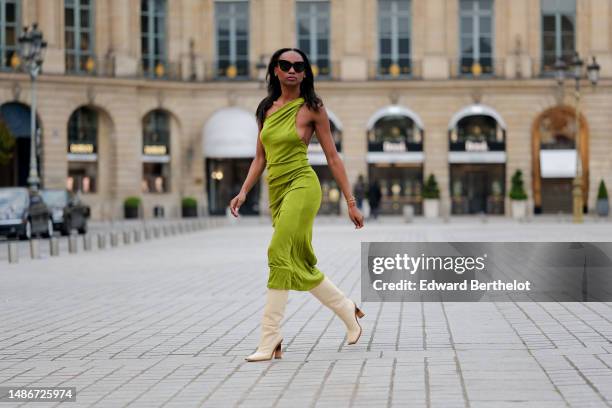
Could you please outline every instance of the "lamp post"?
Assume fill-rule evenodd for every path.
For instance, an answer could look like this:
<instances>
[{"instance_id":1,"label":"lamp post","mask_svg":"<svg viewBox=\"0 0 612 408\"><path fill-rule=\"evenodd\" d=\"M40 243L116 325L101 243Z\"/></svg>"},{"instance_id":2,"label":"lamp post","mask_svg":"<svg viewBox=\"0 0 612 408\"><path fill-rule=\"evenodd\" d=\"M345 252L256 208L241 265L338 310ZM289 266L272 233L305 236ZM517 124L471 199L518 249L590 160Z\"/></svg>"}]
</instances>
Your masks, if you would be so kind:
<instances>
[{"instance_id":1,"label":"lamp post","mask_svg":"<svg viewBox=\"0 0 612 408\"><path fill-rule=\"evenodd\" d=\"M29 74L31 79L32 102L30 127L31 125L31 140L30 167L29 176L27 180L30 187L33 191L37 190L40 183L37 167L36 120L36 80L40 72L43 61L47 43L43 38L42 32L38 30L37 23L33 23L30 27L25 26L19 38L19 53L25 69Z\"/></svg>"},{"instance_id":2,"label":"lamp post","mask_svg":"<svg viewBox=\"0 0 612 408\"><path fill-rule=\"evenodd\" d=\"M575 90L574 94L575 100L575 123L576 171L572 185L573 207L573 222L582 224L583 220L584 205L583 198L583 182L582 175L583 173L581 155L580 113L581 91L580 87L584 74L584 62L580 57L578 52L576 52L571 62L572 71L571 76L575 81ZM587 77L594 88L597 84L599 79L599 73L600 67L593 55L592 63L587 66ZM557 83L562 87L565 79L567 66L562 60L558 60L555 65Z\"/></svg>"}]
</instances>

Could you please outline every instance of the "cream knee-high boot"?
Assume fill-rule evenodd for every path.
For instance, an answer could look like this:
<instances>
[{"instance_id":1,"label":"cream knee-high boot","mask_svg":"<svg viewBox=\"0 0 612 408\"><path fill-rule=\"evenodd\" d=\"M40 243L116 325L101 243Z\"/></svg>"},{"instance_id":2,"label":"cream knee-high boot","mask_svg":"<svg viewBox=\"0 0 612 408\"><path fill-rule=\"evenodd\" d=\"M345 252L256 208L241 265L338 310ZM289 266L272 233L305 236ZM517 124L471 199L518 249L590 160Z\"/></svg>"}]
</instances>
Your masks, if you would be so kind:
<instances>
[{"instance_id":1,"label":"cream knee-high boot","mask_svg":"<svg viewBox=\"0 0 612 408\"><path fill-rule=\"evenodd\" d=\"M324 280L317 286L310 291L319 301L333 311L345 324L347 331L347 340L348 344L355 344L361 335L362 329L357 319L365 315L356 305L351 299L347 298L341 290L326 276Z\"/></svg>"},{"instance_id":2,"label":"cream knee-high boot","mask_svg":"<svg viewBox=\"0 0 612 408\"><path fill-rule=\"evenodd\" d=\"M264 308L263 316L261 322L261 335L259 345L255 352L244 359L248 361L256 361L271 360L273 356L278 359L282 357L281 346L282 337L280 331L280 324L284 315L285 308L288 298L288 290L271 289L269 288L267 294L266 304Z\"/></svg>"}]
</instances>

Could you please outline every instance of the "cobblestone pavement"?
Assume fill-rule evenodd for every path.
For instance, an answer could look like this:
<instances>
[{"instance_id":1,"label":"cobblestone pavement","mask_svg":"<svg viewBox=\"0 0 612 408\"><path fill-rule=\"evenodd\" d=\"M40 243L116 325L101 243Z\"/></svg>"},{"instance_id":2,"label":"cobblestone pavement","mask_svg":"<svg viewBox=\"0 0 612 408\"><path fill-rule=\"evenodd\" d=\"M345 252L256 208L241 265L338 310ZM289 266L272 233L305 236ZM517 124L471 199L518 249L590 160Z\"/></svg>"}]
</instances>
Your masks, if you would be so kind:
<instances>
[{"instance_id":1,"label":"cobblestone pavement","mask_svg":"<svg viewBox=\"0 0 612 408\"><path fill-rule=\"evenodd\" d=\"M283 328L284 358L270 362L248 363L243 360L257 345L267 277L266 250L273 230L268 221L242 219L238 224L102 251L0 266L0 386L75 386L78 400L69 406L132 407L250 406L254 407L351 406L451 407L612 407L612 303L360 303L367 315L360 321L365 331L357 345L346 346L343 324L308 292L290 292ZM432 223L368 222L362 230L356 230L345 220L333 222L318 217L312 236L319 268L356 301L360 295L360 241L611 241L610 223L518 223L505 220L482 223L478 219ZM56 406L60 403L29 403L34 407ZM1 402L0 407L21 405Z\"/></svg>"}]
</instances>

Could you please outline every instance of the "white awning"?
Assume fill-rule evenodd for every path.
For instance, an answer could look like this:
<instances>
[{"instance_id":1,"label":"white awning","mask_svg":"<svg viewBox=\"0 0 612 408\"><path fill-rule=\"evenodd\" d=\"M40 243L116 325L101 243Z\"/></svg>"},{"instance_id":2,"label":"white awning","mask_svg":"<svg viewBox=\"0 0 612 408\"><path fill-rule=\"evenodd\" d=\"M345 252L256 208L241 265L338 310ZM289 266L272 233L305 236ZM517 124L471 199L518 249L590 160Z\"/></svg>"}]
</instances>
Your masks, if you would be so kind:
<instances>
[{"instance_id":1,"label":"white awning","mask_svg":"<svg viewBox=\"0 0 612 408\"><path fill-rule=\"evenodd\" d=\"M424 160L424 152L368 152L366 156L366 162L369 163L422 163Z\"/></svg>"},{"instance_id":2,"label":"white awning","mask_svg":"<svg viewBox=\"0 0 612 408\"><path fill-rule=\"evenodd\" d=\"M228 107L216 111L208 120L203 128L202 137L202 153L204 157L219 158L249 158L255 156L258 131L258 127L254 114L244 109L237 107Z\"/></svg>"},{"instance_id":3,"label":"white awning","mask_svg":"<svg viewBox=\"0 0 612 408\"><path fill-rule=\"evenodd\" d=\"M422 130L424 129L424 125L420 117L416 113L409 109L403 106L397 105L388 105L376 111L369 119L366 126L367 130L371 130L373 128L377 121L384 117L389 116L404 116L408 117L414 121L418 127Z\"/></svg>"},{"instance_id":4,"label":"white awning","mask_svg":"<svg viewBox=\"0 0 612 408\"><path fill-rule=\"evenodd\" d=\"M326 111L329 119L334 125L338 131L342 132L343 130L343 125L342 123L336 115L330 109L326 108Z\"/></svg>"},{"instance_id":5,"label":"white awning","mask_svg":"<svg viewBox=\"0 0 612 408\"><path fill-rule=\"evenodd\" d=\"M573 178L576 174L577 155L575 149L557 149L553 150L540 150L540 174L542 178Z\"/></svg>"},{"instance_id":6,"label":"white awning","mask_svg":"<svg viewBox=\"0 0 612 408\"><path fill-rule=\"evenodd\" d=\"M497 111L490 107L485 105L479 104L474 104L469 106L465 107L456 113L451 119L449 123L448 128L450 130L454 129L459 121L464 118L470 116L479 115L483 115L493 117L501 127L505 130L507 129L506 124L502 117Z\"/></svg>"},{"instance_id":7,"label":"white awning","mask_svg":"<svg viewBox=\"0 0 612 408\"><path fill-rule=\"evenodd\" d=\"M313 165L327 165L327 162L325 154L320 152L308 152L308 159L310 164ZM338 153L339 157L343 160L343 155L342 153Z\"/></svg>"},{"instance_id":8,"label":"white awning","mask_svg":"<svg viewBox=\"0 0 612 408\"><path fill-rule=\"evenodd\" d=\"M448 159L449 163L506 163L506 153L503 151L489 151L481 152L459 151L448 152Z\"/></svg>"}]
</instances>

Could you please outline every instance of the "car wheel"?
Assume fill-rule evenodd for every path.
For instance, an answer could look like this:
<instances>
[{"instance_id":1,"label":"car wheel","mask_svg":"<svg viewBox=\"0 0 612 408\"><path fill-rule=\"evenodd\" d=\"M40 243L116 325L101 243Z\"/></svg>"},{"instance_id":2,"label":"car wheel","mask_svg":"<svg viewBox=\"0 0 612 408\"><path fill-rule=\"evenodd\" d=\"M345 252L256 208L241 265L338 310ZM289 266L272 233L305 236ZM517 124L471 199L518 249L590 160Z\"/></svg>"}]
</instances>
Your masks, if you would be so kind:
<instances>
[{"instance_id":1,"label":"car wheel","mask_svg":"<svg viewBox=\"0 0 612 408\"><path fill-rule=\"evenodd\" d=\"M24 232L19 238L23 240L30 240L32 236L32 230L31 221L29 220L27 220L25 227Z\"/></svg>"},{"instance_id":2,"label":"car wheel","mask_svg":"<svg viewBox=\"0 0 612 408\"><path fill-rule=\"evenodd\" d=\"M88 222L84 221L81 227L81 228L78 229L78 233L81 234L86 234L88 228L87 223Z\"/></svg>"},{"instance_id":3,"label":"car wheel","mask_svg":"<svg viewBox=\"0 0 612 408\"><path fill-rule=\"evenodd\" d=\"M53 237L53 223L51 218L49 218L47 224L47 230L44 235L45 238L49 238Z\"/></svg>"}]
</instances>

